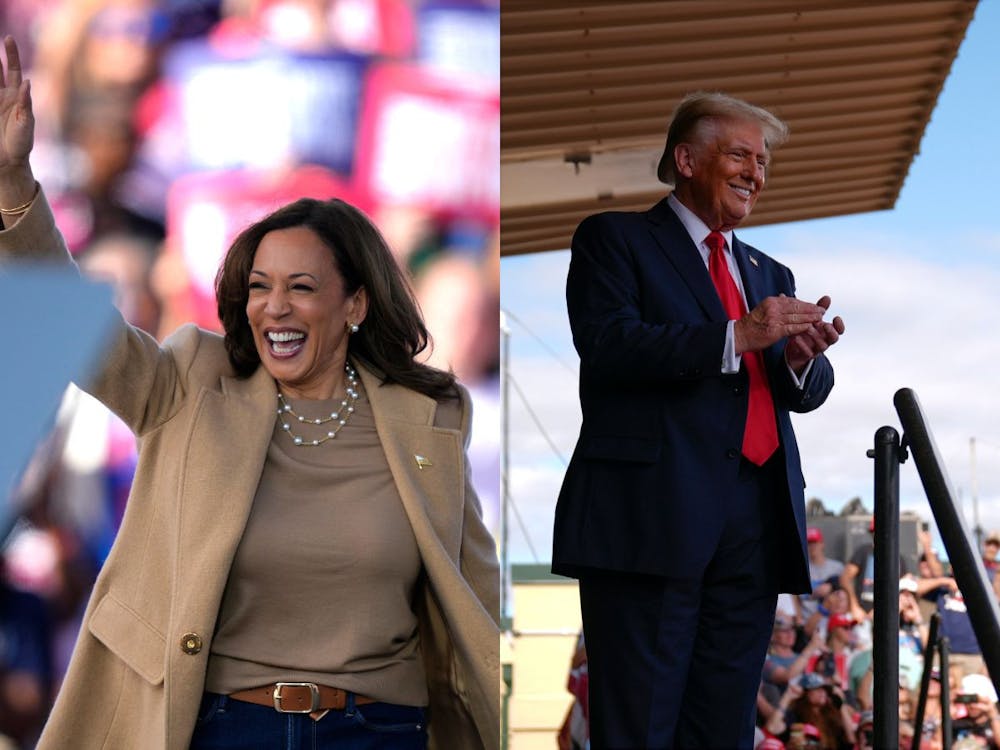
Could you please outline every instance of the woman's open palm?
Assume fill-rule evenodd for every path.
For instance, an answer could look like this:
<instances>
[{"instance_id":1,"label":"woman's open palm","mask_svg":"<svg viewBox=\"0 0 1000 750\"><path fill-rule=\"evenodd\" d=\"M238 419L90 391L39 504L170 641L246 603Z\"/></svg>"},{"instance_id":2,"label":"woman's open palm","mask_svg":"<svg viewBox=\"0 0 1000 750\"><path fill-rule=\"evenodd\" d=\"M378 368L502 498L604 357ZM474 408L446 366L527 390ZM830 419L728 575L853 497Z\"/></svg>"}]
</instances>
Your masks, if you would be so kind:
<instances>
[{"instance_id":1,"label":"woman's open palm","mask_svg":"<svg viewBox=\"0 0 1000 750\"><path fill-rule=\"evenodd\" d=\"M6 68L0 66L0 171L23 164L27 161L33 145L34 127L34 117L32 112L29 82L23 79L18 49L13 37L8 36L3 40L7 58Z\"/></svg>"}]
</instances>

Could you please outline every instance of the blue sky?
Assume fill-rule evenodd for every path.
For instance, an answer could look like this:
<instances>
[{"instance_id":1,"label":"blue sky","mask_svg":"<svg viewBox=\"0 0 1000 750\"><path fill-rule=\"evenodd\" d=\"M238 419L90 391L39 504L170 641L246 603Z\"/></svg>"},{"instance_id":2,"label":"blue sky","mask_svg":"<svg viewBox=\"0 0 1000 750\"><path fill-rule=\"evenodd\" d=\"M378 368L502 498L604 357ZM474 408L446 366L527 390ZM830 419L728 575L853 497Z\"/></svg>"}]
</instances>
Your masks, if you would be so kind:
<instances>
[{"instance_id":1,"label":"blue sky","mask_svg":"<svg viewBox=\"0 0 1000 750\"><path fill-rule=\"evenodd\" d=\"M872 508L872 462L864 455L880 425L898 426L891 395L902 386L916 390L970 527L973 521L973 491L977 497L980 520L985 528L1000 528L1000 398L996 386L1000 347L996 311L1000 293L1000 193L995 184L1000 108L1000 69L996 48L1000 33L1000 1L984 0L975 12L894 210L742 230L739 236L793 268L800 297L813 300L826 293L834 299L831 312L844 317L848 332L830 354L837 373L837 387L821 410L794 418L807 480L807 497L819 497L834 512L855 496ZM510 558L517 563L550 558L552 514L565 460L570 456L579 428L574 353L563 303L568 251L502 259L502 303L511 333L510 492L516 510L511 513ZM932 520L912 460L901 467L901 506ZM974 463L969 442L975 438Z\"/></svg>"}]
</instances>

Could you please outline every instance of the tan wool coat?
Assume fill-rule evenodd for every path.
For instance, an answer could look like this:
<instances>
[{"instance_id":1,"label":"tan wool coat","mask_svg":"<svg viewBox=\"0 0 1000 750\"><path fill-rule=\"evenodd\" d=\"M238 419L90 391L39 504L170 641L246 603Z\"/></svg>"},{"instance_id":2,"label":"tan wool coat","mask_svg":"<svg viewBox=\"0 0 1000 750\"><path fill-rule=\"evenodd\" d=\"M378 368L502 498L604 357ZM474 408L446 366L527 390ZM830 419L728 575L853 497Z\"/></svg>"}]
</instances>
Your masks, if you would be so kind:
<instances>
[{"instance_id":1,"label":"tan wool coat","mask_svg":"<svg viewBox=\"0 0 1000 750\"><path fill-rule=\"evenodd\" d=\"M162 344L122 321L99 379L85 388L120 416L140 438L139 462L125 516L114 547L95 584L66 678L39 744L40 750L184 750L189 744L199 706L215 623L231 563L250 511L272 433L277 399L276 384L262 367L251 378L234 378L220 336L188 325ZM465 452L470 430L469 398L440 402L398 385L382 385L373 371L357 368L370 402L385 454L416 539L426 575L416 606L431 699L429 717L430 747L442 750L499 749L499 575L494 542L482 522ZM0 261L27 258L65 264L71 262L42 194L31 209L12 229L0 232Z\"/></svg>"}]
</instances>

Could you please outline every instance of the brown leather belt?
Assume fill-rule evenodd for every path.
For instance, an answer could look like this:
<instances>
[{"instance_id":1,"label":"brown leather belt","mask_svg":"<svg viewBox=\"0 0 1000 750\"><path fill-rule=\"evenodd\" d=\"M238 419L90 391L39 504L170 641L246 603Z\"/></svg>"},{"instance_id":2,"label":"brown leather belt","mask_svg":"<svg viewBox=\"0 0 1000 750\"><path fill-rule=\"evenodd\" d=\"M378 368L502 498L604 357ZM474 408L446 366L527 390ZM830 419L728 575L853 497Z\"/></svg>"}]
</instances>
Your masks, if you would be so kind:
<instances>
[{"instance_id":1,"label":"brown leather belt","mask_svg":"<svg viewBox=\"0 0 1000 750\"><path fill-rule=\"evenodd\" d=\"M228 696L233 699L273 708L280 713L323 714L329 710L342 710L346 707L348 692L342 689L304 682L280 682L277 683L236 692ZM376 699L354 694L354 705L363 705L376 702Z\"/></svg>"}]
</instances>

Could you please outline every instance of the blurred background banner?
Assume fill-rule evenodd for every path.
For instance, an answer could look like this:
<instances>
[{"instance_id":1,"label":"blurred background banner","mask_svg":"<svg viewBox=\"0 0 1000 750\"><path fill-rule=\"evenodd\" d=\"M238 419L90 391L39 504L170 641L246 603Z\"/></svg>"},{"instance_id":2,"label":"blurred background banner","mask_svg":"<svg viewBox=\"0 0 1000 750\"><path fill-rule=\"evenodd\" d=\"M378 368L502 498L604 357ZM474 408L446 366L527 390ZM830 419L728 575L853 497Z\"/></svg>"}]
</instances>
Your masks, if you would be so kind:
<instances>
[{"instance_id":1,"label":"blurred background banner","mask_svg":"<svg viewBox=\"0 0 1000 750\"><path fill-rule=\"evenodd\" d=\"M381 66L372 71L368 81L358 147L357 185L379 202L412 205L436 215L475 217L487 224L499 221L500 162L493 156L499 153L499 102L495 91L469 86L467 82L435 74L413 65Z\"/></svg>"},{"instance_id":2,"label":"blurred background banner","mask_svg":"<svg viewBox=\"0 0 1000 750\"><path fill-rule=\"evenodd\" d=\"M110 304L111 291L108 285L83 280L72 270L22 267L0 273L0 314L6 321L22 321L9 327L6 333L3 382L8 398L7 418L0 422L0 486L5 492L0 498L0 535L7 536L14 520L30 501L37 489L33 472L23 473L36 446L51 429L64 391L71 380L84 379L93 373L105 348L115 314ZM50 453L43 443L39 449L38 463L45 463Z\"/></svg>"},{"instance_id":3,"label":"blurred background banner","mask_svg":"<svg viewBox=\"0 0 1000 750\"><path fill-rule=\"evenodd\" d=\"M418 36L416 56L421 65L441 73L451 73L461 77L478 77L499 87L499 45L500 39L499 18L494 4L461 2L461 0L439 0L419 4L416 11Z\"/></svg>"},{"instance_id":4,"label":"blurred background banner","mask_svg":"<svg viewBox=\"0 0 1000 750\"><path fill-rule=\"evenodd\" d=\"M188 170L271 166L298 163L322 164L343 174L351 174L357 123L357 113L369 58L349 53L294 53L261 41L204 39L185 43L170 54L163 67L171 86L165 96L176 112L166 113L169 119L177 118L177 131L183 140L185 163Z\"/></svg>"}]
</instances>

